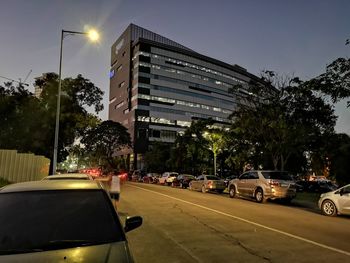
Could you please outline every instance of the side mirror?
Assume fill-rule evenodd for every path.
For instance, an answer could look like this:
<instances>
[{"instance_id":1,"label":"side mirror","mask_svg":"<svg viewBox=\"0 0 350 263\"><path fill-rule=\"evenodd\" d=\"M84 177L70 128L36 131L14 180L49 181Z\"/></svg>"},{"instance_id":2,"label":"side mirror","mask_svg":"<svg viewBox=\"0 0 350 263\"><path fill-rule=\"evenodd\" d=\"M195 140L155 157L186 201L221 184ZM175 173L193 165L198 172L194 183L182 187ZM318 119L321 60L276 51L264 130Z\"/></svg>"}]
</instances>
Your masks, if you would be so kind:
<instances>
[{"instance_id":1,"label":"side mirror","mask_svg":"<svg viewBox=\"0 0 350 263\"><path fill-rule=\"evenodd\" d=\"M142 225L143 220L142 217L138 216L135 216L131 217L127 217L125 223L124 231L127 232L128 232L136 228L137 228Z\"/></svg>"}]
</instances>

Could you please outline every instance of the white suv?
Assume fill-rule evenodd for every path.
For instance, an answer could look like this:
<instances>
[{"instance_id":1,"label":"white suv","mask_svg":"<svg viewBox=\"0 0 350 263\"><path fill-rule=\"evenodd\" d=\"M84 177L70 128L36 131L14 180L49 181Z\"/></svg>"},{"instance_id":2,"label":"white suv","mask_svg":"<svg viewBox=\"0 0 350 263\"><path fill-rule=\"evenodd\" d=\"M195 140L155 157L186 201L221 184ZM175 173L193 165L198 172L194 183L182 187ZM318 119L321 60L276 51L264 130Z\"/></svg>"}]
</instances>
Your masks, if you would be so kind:
<instances>
[{"instance_id":1,"label":"white suv","mask_svg":"<svg viewBox=\"0 0 350 263\"><path fill-rule=\"evenodd\" d=\"M164 172L160 178L159 179L159 183L162 184L167 185L171 185L171 184L174 180L179 174L175 172Z\"/></svg>"}]
</instances>

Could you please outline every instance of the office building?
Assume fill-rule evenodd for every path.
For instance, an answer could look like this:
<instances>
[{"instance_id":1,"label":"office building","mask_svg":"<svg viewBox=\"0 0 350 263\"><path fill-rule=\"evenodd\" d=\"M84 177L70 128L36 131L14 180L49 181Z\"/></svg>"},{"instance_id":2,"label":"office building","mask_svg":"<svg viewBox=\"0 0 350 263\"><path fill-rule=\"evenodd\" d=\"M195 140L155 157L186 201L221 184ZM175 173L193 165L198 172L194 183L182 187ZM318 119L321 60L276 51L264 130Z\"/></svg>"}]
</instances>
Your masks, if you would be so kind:
<instances>
[{"instance_id":1,"label":"office building","mask_svg":"<svg viewBox=\"0 0 350 263\"><path fill-rule=\"evenodd\" d=\"M174 142L177 135L182 133L194 120L211 118L219 125L229 125L228 117L240 101L241 96L246 93L244 86L252 80L262 81L238 65L232 65L200 54L180 44L160 35L130 23L128 27L112 46L111 53L109 119L120 123L128 128L133 142L133 148L118 153L129 157L133 169L142 169L144 164L143 157L153 143L158 141L170 143ZM228 90L238 84L243 85L241 89L233 94Z\"/></svg>"}]
</instances>

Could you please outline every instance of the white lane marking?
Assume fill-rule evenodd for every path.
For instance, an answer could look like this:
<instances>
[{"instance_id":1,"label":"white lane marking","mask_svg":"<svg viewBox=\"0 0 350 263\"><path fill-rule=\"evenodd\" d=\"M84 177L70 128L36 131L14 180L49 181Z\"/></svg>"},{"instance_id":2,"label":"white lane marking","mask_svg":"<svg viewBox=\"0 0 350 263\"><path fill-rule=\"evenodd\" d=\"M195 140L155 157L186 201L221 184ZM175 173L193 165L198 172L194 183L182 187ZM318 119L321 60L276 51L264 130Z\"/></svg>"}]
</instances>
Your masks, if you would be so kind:
<instances>
[{"instance_id":1,"label":"white lane marking","mask_svg":"<svg viewBox=\"0 0 350 263\"><path fill-rule=\"evenodd\" d=\"M336 252L343 254L347 256L350 256L350 252L339 249L319 243L302 237L285 232L280 230L263 225L237 216L232 215L213 209L194 203L164 194L151 190L140 187L133 185L128 184L128 186L136 188L156 194L176 200L185 203L198 207L203 209L235 219L246 223L278 233L299 240L330 250Z\"/></svg>"}]
</instances>

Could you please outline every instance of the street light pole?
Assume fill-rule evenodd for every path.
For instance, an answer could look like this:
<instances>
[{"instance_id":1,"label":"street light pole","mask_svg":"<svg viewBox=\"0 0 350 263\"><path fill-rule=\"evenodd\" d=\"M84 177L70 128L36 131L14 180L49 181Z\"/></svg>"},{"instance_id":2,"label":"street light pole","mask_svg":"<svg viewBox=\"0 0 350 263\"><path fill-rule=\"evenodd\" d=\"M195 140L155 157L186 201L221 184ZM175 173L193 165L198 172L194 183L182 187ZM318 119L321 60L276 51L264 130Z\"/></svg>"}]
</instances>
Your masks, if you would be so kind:
<instances>
[{"instance_id":1,"label":"street light pole","mask_svg":"<svg viewBox=\"0 0 350 263\"><path fill-rule=\"evenodd\" d=\"M58 140L59 130L60 110L61 92L61 88L62 80L61 82L62 65L63 45L63 41L65 36L65 32L68 35L73 35L77 34L84 35L89 35L89 36L92 41L96 41L98 38L98 33L94 30L92 30L88 32L82 32L74 31L62 30L61 33L60 48L59 69L59 77L58 75L59 81L58 85L57 98L56 115L55 126L54 147L53 157L53 161L52 174L56 174L57 163L58 151Z\"/></svg>"}]
</instances>

